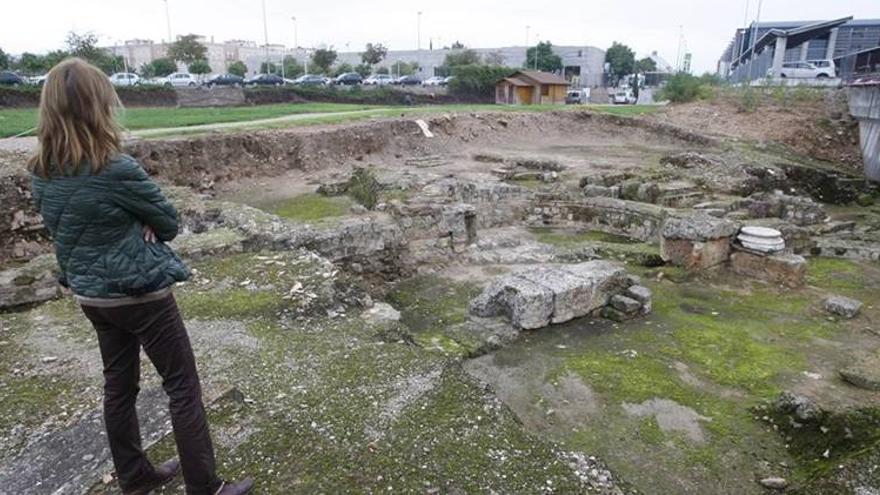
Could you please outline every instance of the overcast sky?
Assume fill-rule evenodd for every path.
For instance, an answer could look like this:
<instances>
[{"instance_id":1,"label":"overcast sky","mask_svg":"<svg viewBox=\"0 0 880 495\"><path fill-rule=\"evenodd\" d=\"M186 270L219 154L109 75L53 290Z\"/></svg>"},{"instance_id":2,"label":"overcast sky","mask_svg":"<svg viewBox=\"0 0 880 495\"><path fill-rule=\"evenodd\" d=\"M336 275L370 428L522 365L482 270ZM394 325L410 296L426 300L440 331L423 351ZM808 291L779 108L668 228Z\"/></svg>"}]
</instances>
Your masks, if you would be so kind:
<instances>
[{"instance_id":1,"label":"overcast sky","mask_svg":"<svg viewBox=\"0 0 880 495\"><path fill-rule=\"evenodd\" d=\"M471 47L524 45L529 24L531 44L538 36L555 44L592 45L605 49L614 40L630 45L640 57L656 50L674 65L679 45L679 31L683 30L689 52L693 52L695 73L714 69L717 59L745 18L747 0L588 0L560 1L510 0L435 0L430 2L413 0L339 0L298 2L290 0L266 0L269 43L294 44L294 24L290 17L297 17L299 46L334 45L338 51L361 51L366 42L381 42L391 49L414 49L417 44L417 12L421 10L421 47L426 50L432 37L436 47L458 40ZM159 41L167 37L164 0L4 0L0 47L8 53L42 52L61 47L67 31L92 31L108 44L124 39L143 38ZM263 43L262 0L168 0L173 35L197 33L219 40L246 39ZM761 20L822 20L852 15L858 18L880 18L880 0L764 0ZM750 0L748 18L755 19L758 0Z\"/></svg>"}]
</instances>

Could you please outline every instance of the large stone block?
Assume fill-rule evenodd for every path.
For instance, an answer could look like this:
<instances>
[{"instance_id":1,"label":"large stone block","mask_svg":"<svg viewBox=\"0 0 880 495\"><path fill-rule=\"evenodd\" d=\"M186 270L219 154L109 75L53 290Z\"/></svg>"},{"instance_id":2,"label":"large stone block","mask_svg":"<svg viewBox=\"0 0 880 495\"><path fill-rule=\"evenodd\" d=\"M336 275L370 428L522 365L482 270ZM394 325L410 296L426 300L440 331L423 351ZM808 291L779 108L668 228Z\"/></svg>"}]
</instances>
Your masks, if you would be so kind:
<instances>
[{"instance_id":1,"label":"large stone block","mask_svg":"<svg viewBox=\"0 0 880 495\"><path fill-rule=\"evenodd\" d=\"M661 231L661 255L664 260L676 266L682 266L691 271L699 271L719 265L727 261L729 257L731 248L731 240L738 230L739 226L730 220L715 217L702 213L683 217L671 217L666 220Z\"/></svg>"},{"instance_id":2,"label":"large stone block","mask_svg":"<svg viewBox=\"0 0 880 495\"><path fill-rule=\"evenodd\" d=\"M805 282L807 262L802 256L792 254L762 255L737 249L730 257L730 265L733 272L741 275L795 288L803 286Z\"/></svg>"},{"instance_id":3,"label":"large stone block","mask_svg":"<svg viewBox=\"0 0 880 495\"><path fill-rule=\"evenodd\" d=\"M515 276L508 276L494 282L479 296L471 302L471 312L478 316L489 317L505 314L509 316L512 324L518 328L529 329L541 328L550 324L553 313L553 291L537 283Z\"/></svg>"},{"instance_id":4,"label":"large stone block","mask_svg":"<svg viewBox=\"0 0 880 495\"><path fill-rule=\"evenodd\" d=\"M471 302L470 310L472 314L485 317L507 315L515 326L525 329L534 329L584 316L608 304L611 297L627 288L626 273L622 266L604 261L592 261L585 263L553 267L541 267L504 276L491 283L480 295Z\"/></svg>"},{"instance_id":5,"label":"large stone block","mask_svg":"<svg viewBox=\"0 0 880 495\"><path fill-rule=\"evenodd\" d=\"M19 267L8 269L0 272L0 309L4 309L51 300L60 294L60 287L56 278L57 267L54 255L42 255Z\"/></svg>"}]
</instances>

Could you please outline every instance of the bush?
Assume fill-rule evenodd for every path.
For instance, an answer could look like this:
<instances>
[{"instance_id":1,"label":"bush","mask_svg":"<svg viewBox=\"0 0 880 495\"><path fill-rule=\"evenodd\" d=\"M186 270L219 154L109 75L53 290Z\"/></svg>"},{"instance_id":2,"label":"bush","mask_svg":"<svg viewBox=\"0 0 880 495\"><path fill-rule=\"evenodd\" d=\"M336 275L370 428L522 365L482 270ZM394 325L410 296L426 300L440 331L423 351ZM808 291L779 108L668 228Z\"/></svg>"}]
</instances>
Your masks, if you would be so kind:
<instances>
[{"instance_id":1,"label":"bush","mask_svg":"<svg viewBox=\"0 0 880 495\"><path fill-rule=\"evenodd\" d=\"M486 99L491 99L494 97L496 84L499 80L512 74L515 70L507 67L503 67L482 65L463 65L452 68L452 72L453 78L450 82L448 88L449 94L460 97Z\"/></svg>"},{"instance_id":2,"label":"bush","mask_svg":"<svg viewBox=\"0 0 880 495\"><path fill-rule=\"evenodd\" d=\"M152 85L141 85L143 86L121 87L115 88L124 106L177 106L177 96L175 90L169 87ZM16 88L0 87L0 108L19 108L34 107L39 105L41 88L36 86L25 86Z\"/></svg>"},{"instance_id":3,"label":"bush","mask_svg":"<svg viewBox=\"0 0 880 495\"><path fill-rule=\"evenodd\" d=\"M684 103L707 98L712 96L713 92L710 85L705 83L699 78L687 73L680 73L671 77L667 82L666 86L662 88L658 96L660 100L668 100L674 103Z\"/></svg>"},{"instance_id":4,"label":"bush","mask_svg":"<svg viewBox=\"0 0 880 495\"><path fill-rule=\"evenodd\" d=\"M369 210L373 210L378 202L380 191L381 193L381 185L371 170L366 168L356 168L348 182L347 192L349 196Z\"/></svg>"}]
</instances>

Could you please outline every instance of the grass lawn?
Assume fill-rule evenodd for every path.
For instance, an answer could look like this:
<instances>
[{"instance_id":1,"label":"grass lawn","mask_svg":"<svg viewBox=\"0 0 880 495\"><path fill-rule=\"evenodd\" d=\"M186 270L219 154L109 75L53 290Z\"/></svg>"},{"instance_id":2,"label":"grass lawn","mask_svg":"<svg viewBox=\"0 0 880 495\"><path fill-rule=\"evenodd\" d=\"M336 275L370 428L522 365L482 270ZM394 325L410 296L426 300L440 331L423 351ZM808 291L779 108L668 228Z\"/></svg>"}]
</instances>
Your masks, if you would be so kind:
<instances>
[{"instance_id":1,"label":"grass lawn","mask_svg":"<svg viewBox=\"0 0 880 495\"><path fill-rule=\"evenodd\" d=\"M341 112L371 109L376 107L370 105L352 104L317 103L305 103L301 104L282 104L236 107L206 108L140 107L126 108L121 116L122 124L130 130L188 126L217 123L256 120L297 114ZM0 137L8 137L24 133L36 126L37 111L34 107L25 109L0 109Z\"/></svg>"},{"instance_id":2,"label":"grass lawn","mask_svg":"<svg viewBox=\"0 0 880 495\"><path fill-rule=\"evenodd\" d=\"M595 105L573 106L543 105L512 106L488 104L441 105L414 107L386 107L358 104L318 103L304 103L233 107L203 108L137 107L124 110L121 119L124 126L131 131L192 126L207 124L254 121L292 115L314 114L314 117L291 121L256 123L252 126L242 126L235 129L279 128L303 125L332 124L372 118L451 112L534 112L588 109L594 111L618 115L635 116L656 111L662 107L647 105L629 105L625 106ZM37 109L2 109L0 113L0 138L21 135L33 135L32 130L36 124ZM191 131L175 131L151 133L150 137L204 133L205 129L195 128ZM340 112L357 112L350 115L322 115Z\"/></svg>"}]
</instances>

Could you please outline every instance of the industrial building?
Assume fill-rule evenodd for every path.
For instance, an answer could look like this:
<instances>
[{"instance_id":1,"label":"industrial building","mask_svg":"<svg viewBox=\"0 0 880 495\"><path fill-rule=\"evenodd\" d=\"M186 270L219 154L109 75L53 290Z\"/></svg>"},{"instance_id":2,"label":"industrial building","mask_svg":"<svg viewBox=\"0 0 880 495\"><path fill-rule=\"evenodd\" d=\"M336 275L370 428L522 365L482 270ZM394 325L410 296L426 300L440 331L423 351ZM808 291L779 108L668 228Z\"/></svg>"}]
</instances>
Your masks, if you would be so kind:
<instances>
[{"instance_id":1,"label":"industrial building","mask_svg":"<svg viewBox=\"0 0 880 495\"><path fill-rule=\"evenodd\" d=\"M240 59L248 68L248 74L257 74L265 59L278 65L285 56L292 56L304 65L313 50L302 48L292 49L279 44L260 45L252 41L234 40L215 42L213 38L201 37L197 40L207 47L207 57L213 73L223 73L230 63ZM564 66L563 73L565 78L580 87L596 87L603 83L605 51L591 46L553 46L553 52L561 57ZM396 63L418 63L418 77L425 79L438 74L447 55L457 50L449 49L423 49L419 50L399 50L389 51L384 59L377 67L385 67L394 75ZM157 58L165 57L168 44L154 42L150 40L135 39L126 41L121 45L107 47L111 52L124 58L129 68L135 70ZM522 67L525 62L527 47L523 46L494 48L478 48L472 49L483 57L490 56L499 63L511 67ZM353 66L361 64L361 52L338 52L337 64L347 63Z\"/></svg>"},{"instance_id":2,"label":"industrial building","mask_svg":"<svg viewBox=\"0 0 880 495\"><path fill-rule=\"evenodd\" d=\"M850 78L855 70L865 70L846 63L853 54L869 52L880 48L880 19L853 20L852 16L838 19L823 21L762 22L739 29L719 60L718 65L718 75L732 82L738 83L765 78L770 69L774 69L773 73L779 74L783 63L814 60L834 60L839 70L839 77Z\"/></svg>"}]
</instances>

